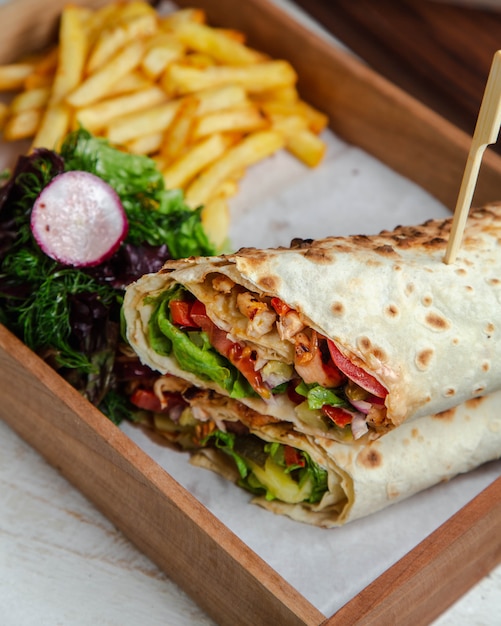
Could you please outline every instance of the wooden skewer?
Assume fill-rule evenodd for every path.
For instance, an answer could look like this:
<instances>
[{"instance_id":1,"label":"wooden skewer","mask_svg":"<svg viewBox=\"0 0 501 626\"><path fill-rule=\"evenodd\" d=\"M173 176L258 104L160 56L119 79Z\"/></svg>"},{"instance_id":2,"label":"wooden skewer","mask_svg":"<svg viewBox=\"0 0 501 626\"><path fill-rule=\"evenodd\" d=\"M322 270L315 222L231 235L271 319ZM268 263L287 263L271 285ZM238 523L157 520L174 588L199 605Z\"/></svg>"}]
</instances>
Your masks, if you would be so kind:
<instances>
[{"instance_id":1,"label":"wooden skewer","mask_svg":"<svg viewBox=\"0 0 501 626\"><path fill-rule=\"evenodd\" d=\"M455 261L461 242L472 200L484 151L488 144L496 143L501 123L501 50L498 50L494 55L478 117L456 205L447 248L444 259L445 264L449 264Z\"/></svg>"}]
</instances>

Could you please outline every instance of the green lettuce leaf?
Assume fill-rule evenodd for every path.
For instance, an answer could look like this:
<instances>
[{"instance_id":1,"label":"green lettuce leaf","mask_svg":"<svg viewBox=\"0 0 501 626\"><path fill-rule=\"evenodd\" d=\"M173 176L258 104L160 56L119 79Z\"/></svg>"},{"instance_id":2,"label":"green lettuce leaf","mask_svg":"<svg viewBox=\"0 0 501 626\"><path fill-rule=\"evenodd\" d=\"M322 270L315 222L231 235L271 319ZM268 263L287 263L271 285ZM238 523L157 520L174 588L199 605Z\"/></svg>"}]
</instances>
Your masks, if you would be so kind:
<instances>
[{"instance_id":1,"label":"green lettuce leaf","mask_svg":"<svg viewBox=\"0 0 501 626\"><path fill-rule=\"evenodd\" d=\"M186 332L172 323L169 305L169 301L181 297L182 290L174 288L165 292L152 301L155 306L148 327L150 345L158 353L164 355L173 355L183 370L194 374L205 380L213 381L227 391L232 398L239 398L257 395L248 382L234 366L211 346L207 334L203 332Z\"/></svg>"}]
</instances>

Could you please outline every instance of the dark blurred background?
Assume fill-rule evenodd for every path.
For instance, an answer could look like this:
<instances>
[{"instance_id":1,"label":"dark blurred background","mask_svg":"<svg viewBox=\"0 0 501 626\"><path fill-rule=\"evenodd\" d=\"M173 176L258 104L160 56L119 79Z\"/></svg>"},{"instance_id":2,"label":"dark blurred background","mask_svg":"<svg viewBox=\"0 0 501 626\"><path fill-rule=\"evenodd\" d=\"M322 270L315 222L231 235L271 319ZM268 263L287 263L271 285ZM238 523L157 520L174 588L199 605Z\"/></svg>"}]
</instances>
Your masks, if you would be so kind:
<instances>
[{"instance_id":1,"label":"dark blurred background","mask_svg":"<svg viewBox=\"0 0 501 626\"><path fill-rule=\"evenodd\" d=\"M429 0L295 0L297 5L322 24L324 28L354 52L375 70L471 135L473 134L493 55L501 46L501 2L441 2ZM499 142L492 148L501 153Z\"/></svg>"}]
</instances>

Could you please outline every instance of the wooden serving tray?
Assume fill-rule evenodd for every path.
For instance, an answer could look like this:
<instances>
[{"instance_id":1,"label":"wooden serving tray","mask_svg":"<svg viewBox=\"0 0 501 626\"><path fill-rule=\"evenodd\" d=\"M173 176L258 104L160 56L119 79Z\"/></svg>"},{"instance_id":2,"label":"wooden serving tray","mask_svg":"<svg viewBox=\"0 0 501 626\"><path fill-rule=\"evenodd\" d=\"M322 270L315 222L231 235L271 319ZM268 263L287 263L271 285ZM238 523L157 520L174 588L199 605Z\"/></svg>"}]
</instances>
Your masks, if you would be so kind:
<instances>
[{"instance_id":1,"label":"wooden serving tray","mask_svg":"<svg viewBox=\"0 0 501 626\"><path fill-rule=\"evenodd\" d=\"M501 478L494 483L336 613L327 618L246 545L154 461L7 330L0 326L0 417L37 450L110 519L130 539L220 624L376 624L427 624L501 561ZM412 179L449 206L454 206L471 138L354 59L308 31L267 0L248 0L235 11L231 0L177 2L183 6L200 6L206 10L211 23L243 29L252 45L291 61L299 72L301 88L307 98L330 115L333 131L344 139L363 148L400 173ZM10 32L23 33L38 25L31 40L41 44L54 27L50 22L64 3L55 1L44 3L44 13L33 12L34 0L17 0L13 5L0 8L0 18L10 19ZM501 199L501 156L486 151L476 197L478 203ZM0 62L9 58L25 44L17 39L5 39L0 45Z\"/></svg>"}]
</instances>

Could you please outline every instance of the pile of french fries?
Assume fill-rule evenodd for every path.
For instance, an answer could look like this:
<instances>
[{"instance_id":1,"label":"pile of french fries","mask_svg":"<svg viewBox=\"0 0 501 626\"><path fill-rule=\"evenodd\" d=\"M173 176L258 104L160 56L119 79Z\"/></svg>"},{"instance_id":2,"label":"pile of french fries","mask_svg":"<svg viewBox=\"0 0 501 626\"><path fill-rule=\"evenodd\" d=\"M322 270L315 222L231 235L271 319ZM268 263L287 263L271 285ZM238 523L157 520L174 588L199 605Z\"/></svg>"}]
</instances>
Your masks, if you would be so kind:
<instances>
[{"instance_id":1,"label":"pile of french fries","mask_svg":"<svg viewBox=\"0 0 501 626\"><path fill-rule=\"evenodd\" d=\"M222 245L227 236L230 216L227 200L238 191L238 182L249 167L279 150L286 149L310 167L316 166L324 157L326 145L319 135L329 122L325 115L301 99L296 88L297 75L289 62L272 59L247 45L241 31L210 27L201 9L183 9L161 16L146 1L114 2L96 10L68 4L61 15L58 43L50 49L12 64L0 66L0 91L12 94L10 101L0 104L0 121L5 141L30 140L32 147L58 148L68 131L82 126L95 135L105 137L112 144L132 153L148 155L157 161L168 188L183 188L188 206L193 208L203 205L202 220L209 236L216 245Z\"/></svg>"}]
</instances>

